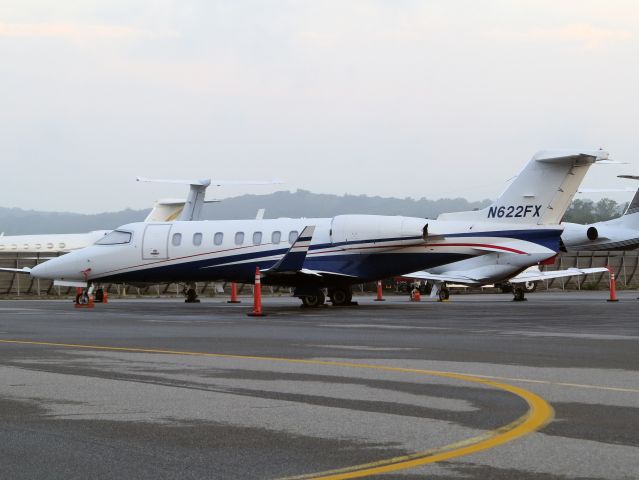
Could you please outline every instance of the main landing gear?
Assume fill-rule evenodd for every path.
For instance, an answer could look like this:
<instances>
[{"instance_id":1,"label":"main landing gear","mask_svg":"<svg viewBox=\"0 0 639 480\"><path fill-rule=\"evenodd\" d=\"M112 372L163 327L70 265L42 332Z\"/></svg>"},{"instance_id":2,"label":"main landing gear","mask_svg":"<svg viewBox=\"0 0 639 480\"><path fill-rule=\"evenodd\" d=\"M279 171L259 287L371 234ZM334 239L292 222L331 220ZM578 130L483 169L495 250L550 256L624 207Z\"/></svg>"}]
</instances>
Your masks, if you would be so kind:
<instances>
[{"instance_id":1,"label":"main landing gear","mask_svg":"<svg viewBox=\"0 0 639 480\"><path fill-rule=\"evenodd\" d=\"M448 301L450 297L450 291L448 287L444 284L440 287L440 288L438 292L438 300L442 302L444 301Z\"/></svg>"},{"instance_id":2,"label":"main landing gear","mask_svg":"<svg viewBox=\"0 0 639 480\"><path fill-rule=\"evenodd\" d=\"M356 305L356 303L352 302L352 289L349 285L349 287L340 287L332 288L328 290L328 294L331 302L334 306L347 306Z\"/></svg>"},{"instance_id":3,"label":"main landing gear","mask_svg":"<svg viewBox=\"0 0 639 480\"><path fill-rule=\"evenodd\" d=\"M525 286L519 285L514 285L513 288L513 301L524 301L528 300L525 297L526 290Z\"/></svg>"},{"instance_id":4,"label":"main landing gear","mask_svg":"<svg viewBox=\"0 0 639 480\"><path fill-rule=\"evenodd\" d=\"M437 297L438 302L444 302L449 300L450 296L450 290L445 282L434 282L434 283L431 289L431 298Z\"/></svg>"},{"instance_id":5,"label":"main landing gear","mask_svg":"<svg viewBox=\"0 0 639 480\"><path fill-rule=\"evenodd\" d=\"M316 289L313 293L298 297L302 300L302 306L310 308L315 308L324 305L325 301L325 295L322 289Z\"/></svg>"},{"instance_id":6,"label":"main landing gear","mask_svg":"<svg viewBox=\"0 0 639 480\"><path fill-rule=\"evenodd\" d=\"M292 295L301 299L303 307L314 308L324 305L326 300L326 295L323 289L317 288L307 288L297 287ZM356 303L352 302L352 290L350 286L346 287L337 287L328 289L328 297L333 306L345 306L356 305Z\"/></svg>"},{"instance_id":7,"label":"main landing gear","mask_svg":"<svg viewBox=\"0 0 639 480\"><path fill-rule=\"evenodd\" d=\"M198 297L196 288L197 288L195 283L189 283L184 286L183 293L185 297L185 303L201 303Z\"/></svg>"}]
</instances>

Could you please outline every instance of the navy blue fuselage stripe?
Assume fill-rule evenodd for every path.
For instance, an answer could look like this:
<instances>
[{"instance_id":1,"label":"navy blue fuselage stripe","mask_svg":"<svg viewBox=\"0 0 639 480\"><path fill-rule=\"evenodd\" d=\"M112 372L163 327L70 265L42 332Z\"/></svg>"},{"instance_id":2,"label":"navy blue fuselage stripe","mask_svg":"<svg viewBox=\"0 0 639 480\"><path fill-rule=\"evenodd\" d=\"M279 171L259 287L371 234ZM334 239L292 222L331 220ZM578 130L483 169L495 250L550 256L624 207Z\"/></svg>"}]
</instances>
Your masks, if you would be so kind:
<instances>
[{"instance_id":1,"label":"navy blue fuselage stripe","mask_svg":"<svg viewBox=\"0 0 639 480\"><path fill-rule=\"evenodd\" d=\"M492 231L470 232L436 235L439 237L449 238L470 237L484 237L509 238L526 241L539 244L548 248L555 249L554 245L559 239L563 230L561 229L524 229L520 230L514 230ZM346 245L353 245L365 243L375 243L412 240L419 240L423 238L422 236L413 236L409 237L399 237L358 240L311 245L310 249L314 250Z\"/></svg>"},{"instance_id":2,"label":"navy blue fuselage stripe","mask_svg":"<svg viewBox=\"0 0 639 480\"><path fill-rule=\"evenodd\" d=\"M311 270L326 272L339 272L334 275L322 273L322 276L304 275L296 276L265 276L262 283L277 285L310 285L319 286L340 283L357 283L409 273L416 270L425 269L469 258L471 255L451 253L432 253L419 253L396 254L392 253L378 253L374 255L362 255L358 254L325 256L306 259L305 266ZM191 262L160 266L147 269L125 272L100 278L101 281L144 282L148 282L148 278L152 277L154 282L193 281L211 281L215 279L221 279L245 283L252 283L255 275L255 267L259 266L262 271L273 266L277 260L258 260L254 262L226 265L210 266L206 260L197 260Z\"/></svg>"},{"instance_id":3,"label":"navy blue fuselage stripe","mask_svg":"<svg viewBox=\"0 0 639 480\"><path fill-rule=\"evenodd\" d=\"M303 263L306 268L339 274L357 276L361 280L382 278L386 273L391 276L434 267L473 256L468 254L443 252L403 253L377 252L369 254L351 253L345 251L334 255L324 255L308 256ZM140 265L138 269L100 277L104 279L119 279L125 281L144 281L143 278L151 273L166 275L167 280L180 279L204 280L215 278L224 278L235 279L238 272L243 274L247 264L254 274L255 264L250 260L257 260L261 269L272 267L279 259L266 260L266 258L286 254L291 248L279 248L211 258L194 257L191 261L174 257L173 261L183 262L167 265L165 261L160 265ZM551 229L541 230L515 230L484 232L473 232L445 235L446 238L455 237L502 237L518 239L532 242L558 252L561 230ZM311 245L309 250L316 251L338 246L362 244L362 249L372 244L400 240L414 240L422 238L421 237L396 237L392 239L375 239ZM381 258L387 258L389 266L396 265L395 269L387 268L381 263ZM405 263L408 269L402 272L399 267ZM296 256L306 252L295 252Z\"/></svg>"}]
</instances>

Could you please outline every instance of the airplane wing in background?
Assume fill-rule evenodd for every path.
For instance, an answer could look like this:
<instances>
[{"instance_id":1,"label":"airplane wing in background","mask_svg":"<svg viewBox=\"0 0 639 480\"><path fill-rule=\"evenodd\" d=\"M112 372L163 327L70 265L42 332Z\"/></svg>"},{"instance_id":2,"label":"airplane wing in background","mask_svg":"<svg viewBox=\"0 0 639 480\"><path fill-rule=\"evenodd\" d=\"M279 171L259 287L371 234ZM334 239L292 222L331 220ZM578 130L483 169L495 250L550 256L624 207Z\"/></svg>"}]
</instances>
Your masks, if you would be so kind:
<instances>
[{"instance_id":1,"label":"airplane wing in background","mask_svg":"<svg viewBox=\"0 0 639 480\"><path fill-rule=\"evenodd\" d=\"M592 268L571 268L563 270L547 271L541 271L534 269L525 271L514 277L509 280L510 283L521 283L545 280L575 276L579 276L589 274L606 272L610 271L604 267L594 267Z\"/></svg>"},{"instance_id":2,"label":"airplane wing in background","mask_svg":"<svg viewBox=\"0 0 639 480\"><path fill-rule=\"evenodd\" d=\"M529 269L510 279L509 283L518 283L533 282L574 276L578 276L595 273L607 272L609 270L604 267L594 267L592 268L571 268L563 270L547 271L541 271L536 268ZM423 271L410 273L402 276L404 277L435 282L442 282L460 284L471 286L485 284L479 279L470 277L461 273L433 274Z\"/></svg>"},{"instance_id":3,"label":"airplane wing in background","mask_svg":"<svg viewBox=\"0 0 639 480\"><path fill-rule=\"evenodd\" d=\"M439 274L432 274L425 271L421 271L408 274L402 275L403 277L421 280L429 280L435 282L442 282L455 283L469 285L476 285L480 284L479 280L459 273L452 273L443 275Z\"/></svg>"},{"instance_id":4,"label":"airplane wing in background","mask_svg":"<svg viewBox=\"0 0 639 480\"><path fill-rule=\"evenodd\" d=\"M29 274L31 270L31 269L27 267L22 267L24 268L0 268L0 271L4 271L18 273Z\"/></svg>"}]
</instances>

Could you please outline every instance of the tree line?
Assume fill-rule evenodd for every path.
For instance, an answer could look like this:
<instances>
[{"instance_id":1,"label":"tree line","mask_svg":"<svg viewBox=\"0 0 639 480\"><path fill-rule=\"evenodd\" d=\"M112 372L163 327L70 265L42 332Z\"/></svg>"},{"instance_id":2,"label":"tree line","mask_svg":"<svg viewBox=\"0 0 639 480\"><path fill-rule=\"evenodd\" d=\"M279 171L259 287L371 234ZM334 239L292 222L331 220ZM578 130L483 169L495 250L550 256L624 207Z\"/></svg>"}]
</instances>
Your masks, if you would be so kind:
<instances>
[{"instance_id":1,"label":"tree line","mask_svg":"<svg viewBox=\"0 0 639 480\"><path fill-rule=\"evenodd\" d=\"M618 203L614 200L608 198L604 198L596 202L589 199L577 199L573 200L564 217L563 221L568 222L582 224L589 224L602 221L606 221L618 217L624 213L628 205L627 201L623 203Z\"/></svg>"}]
</instances>

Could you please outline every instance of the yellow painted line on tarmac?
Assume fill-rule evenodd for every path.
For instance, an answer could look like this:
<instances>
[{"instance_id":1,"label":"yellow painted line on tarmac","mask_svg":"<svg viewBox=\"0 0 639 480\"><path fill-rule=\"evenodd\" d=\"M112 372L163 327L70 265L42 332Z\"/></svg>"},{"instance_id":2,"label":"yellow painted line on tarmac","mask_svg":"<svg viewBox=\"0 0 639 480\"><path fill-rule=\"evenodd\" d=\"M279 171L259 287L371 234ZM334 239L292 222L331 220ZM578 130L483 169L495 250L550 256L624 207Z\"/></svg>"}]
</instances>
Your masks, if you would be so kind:
<instances>
[{"instance_id":1,"label":"yellow painted line on tarmac","mask_svg":"<svg viewBox=\"0 0 639 480\"><path fill-rule=\"evenodd\" d=\"M478 436L442 447L406 455L324 472L288 477L288 480L342 480L370 476L412 468L479 452L499 446L536 431L552 420L554 412L551 406L541 397L525 389L478 376L439 371L348 362L298 359L279 357L255 356L140 348L74 344L0 339L0 343L11 344L46 346L95 350L162 354L264 361L352 368L427 375L476 383L511 393L525 400L530 408L526 413L509 424Z\"/></svg>"}]
</instances>

